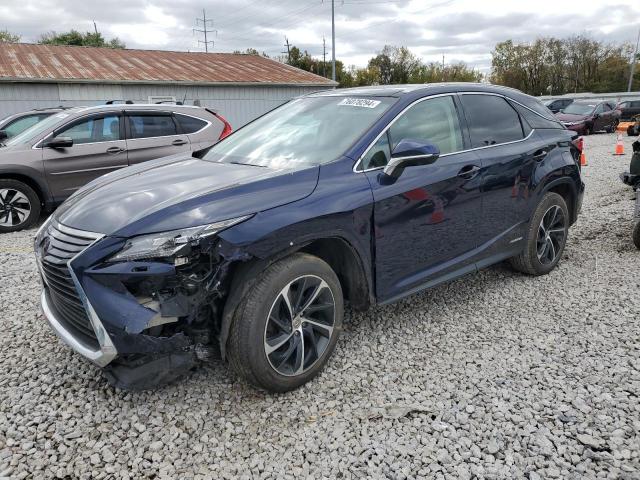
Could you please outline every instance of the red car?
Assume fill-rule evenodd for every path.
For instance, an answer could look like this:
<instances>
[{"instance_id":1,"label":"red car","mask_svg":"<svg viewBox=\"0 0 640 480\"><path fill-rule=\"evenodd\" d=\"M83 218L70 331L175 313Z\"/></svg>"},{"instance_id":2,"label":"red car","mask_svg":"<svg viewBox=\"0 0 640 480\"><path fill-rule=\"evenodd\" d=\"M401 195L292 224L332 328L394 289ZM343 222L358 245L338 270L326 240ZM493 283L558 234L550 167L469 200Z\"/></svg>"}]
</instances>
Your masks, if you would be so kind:
<instances>
[{"instance_id":1,"label":"red car","mask_svg":"<svg viewBox=\"0 0 640 480\"><path fill-rule=\"evenodd\" d=\"M615 109L615 106L611 103L603 101L595 101L577 100L555 115L557 119L563 123L569 130L573 130L582 135L588 135L594 132L603 130L609 133L613 133L616 129L620 120L620 111Z\"/></svg>"}]
</instances>

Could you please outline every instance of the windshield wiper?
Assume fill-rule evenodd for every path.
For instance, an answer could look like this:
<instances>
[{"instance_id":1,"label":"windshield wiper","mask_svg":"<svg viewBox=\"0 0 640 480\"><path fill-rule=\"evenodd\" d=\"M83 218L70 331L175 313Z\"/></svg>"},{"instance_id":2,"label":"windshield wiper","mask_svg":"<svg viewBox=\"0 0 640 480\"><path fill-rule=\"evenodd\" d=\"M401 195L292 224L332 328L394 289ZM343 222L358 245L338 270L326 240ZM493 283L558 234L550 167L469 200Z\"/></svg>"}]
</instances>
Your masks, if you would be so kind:
<instances>
[{"instance_id":1,"label":"windshield wiper","mask_svg":"<svg viewBox=\"0 0 640 480\"><path fill-rule=\"evenodd\" d=\"M227 163L239 165L251 166L263 168L267 168L267 166L255 164L238 162L225 162Z\"/></svg>"}]
</instances>

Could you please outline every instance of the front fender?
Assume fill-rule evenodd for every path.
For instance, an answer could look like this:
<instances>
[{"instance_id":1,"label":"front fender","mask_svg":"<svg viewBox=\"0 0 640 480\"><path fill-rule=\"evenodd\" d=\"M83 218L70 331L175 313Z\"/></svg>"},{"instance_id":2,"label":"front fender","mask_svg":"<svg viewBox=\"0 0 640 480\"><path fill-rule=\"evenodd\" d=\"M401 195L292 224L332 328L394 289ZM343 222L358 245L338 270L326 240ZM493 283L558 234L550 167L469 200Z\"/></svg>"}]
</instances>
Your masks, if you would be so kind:
<instances>
[{"instance_id":1,"label":"front fender","mask_svg":"<svg viewBox=\"0 0 640 480\"><path fill-rule=\"evenodd\" d=\"M45 206L49 208L54 205L54 200L50 193L48 183L43 172L30 166L25 165L0 163L0 178L14 178L18 180L23 179L27 181L30 181L37 186L42 199Z\"/></svg>"}]
</instances>

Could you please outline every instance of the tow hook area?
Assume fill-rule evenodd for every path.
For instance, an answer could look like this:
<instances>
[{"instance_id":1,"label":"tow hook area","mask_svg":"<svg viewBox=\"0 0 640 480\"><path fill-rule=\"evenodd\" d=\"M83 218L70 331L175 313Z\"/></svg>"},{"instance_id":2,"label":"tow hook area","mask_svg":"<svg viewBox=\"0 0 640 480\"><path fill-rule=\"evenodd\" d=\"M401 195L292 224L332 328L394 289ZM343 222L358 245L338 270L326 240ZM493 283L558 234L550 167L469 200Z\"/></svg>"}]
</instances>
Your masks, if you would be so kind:
<instances>
[{"instance_id":1,"label":"tow hook area","mask_svg":"<svg viewBox=\"0 0 640 480\"><path fill-rule=\"evenodd\" d=\"M181 333L167 339L154 338L153 340L164 344L162 349L165 353L139 355L130 355L117 359L103 369L106 378L110 385L120 389L137 391L155 388L168 384L189 372L196 367L203 361L216 357L216 352L209 346L201 344L194 344L189 337ZM174 351L166 351L169 346Z\"/></svg>"}]
</instances>

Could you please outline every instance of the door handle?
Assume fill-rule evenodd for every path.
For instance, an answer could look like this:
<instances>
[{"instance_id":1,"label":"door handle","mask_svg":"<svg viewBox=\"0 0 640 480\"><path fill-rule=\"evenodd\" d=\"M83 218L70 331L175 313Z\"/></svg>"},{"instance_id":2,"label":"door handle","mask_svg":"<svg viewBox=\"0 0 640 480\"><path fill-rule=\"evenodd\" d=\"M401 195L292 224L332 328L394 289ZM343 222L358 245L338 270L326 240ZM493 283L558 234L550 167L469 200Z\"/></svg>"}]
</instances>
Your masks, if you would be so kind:
<instances>
[{"instance_id":1,"label":"door handle","mask_svg":"<svg viewBox=\"0 0 640 480\"><path fill-rule=\"evenodd\" d=\"M539 162L543 160L547 156L548 152L546 149L540 149L535 152L534 151L533 157L535 160Z\"/></svg>"},{"instance_id":2,"label":"door handle","mask_svg":"<svg viewBox=\"0 0 640 480\"><path fill-rule=\"evenodd\" d=\"M109 147L106 151L106 153L111 154L116 154L120 153L124 151L124 149L120 147Z\"/></svg>"},{"instance_id":3,"label":"door handle","mask_svg":"<svg viewBox=\"0 0 640 480\"><path fill-rule=\"evenodd\" d=\"M187 144L187 141L182 139L177 139L172 142L172 145L177 146L181 146Z\"/></svg>"},{"instance_id":4,"label":"door handle","mask_svg":"<svg viewBox=\"0 0 640 480\"><path fill-rule=\"evenodd\" d=\"M480 171L480 167L476 165L467 165L461 169L458 173L457 176L461 178L467 179L471 179L475 177L479 172Z\"/></svg>"}]
</instances>

